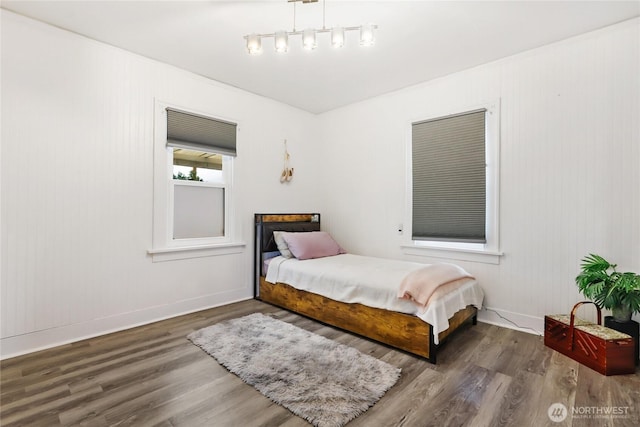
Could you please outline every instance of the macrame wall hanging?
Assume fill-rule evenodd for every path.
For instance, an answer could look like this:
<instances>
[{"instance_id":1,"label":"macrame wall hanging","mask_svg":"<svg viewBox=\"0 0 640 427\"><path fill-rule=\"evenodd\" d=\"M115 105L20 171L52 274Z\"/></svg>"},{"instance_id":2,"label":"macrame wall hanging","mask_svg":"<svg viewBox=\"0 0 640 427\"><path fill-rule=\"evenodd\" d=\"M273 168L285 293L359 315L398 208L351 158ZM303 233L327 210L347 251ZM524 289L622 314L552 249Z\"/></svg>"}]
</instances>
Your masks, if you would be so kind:
<instances>
[{"instance_id":1,"label":"macrame wall hanging","mask_svg":"<svg viewBox=\"0 0 640 427\"><path fill-rule=\"evenodd\" d=\"M293 177L294 168L290 167L289 160L290 162L290 156L287 149L287 142L285 138L284 143L284 165L283 169L281 173L280 180L281 183L290 182Z\"/></svg>"}]
</instances>

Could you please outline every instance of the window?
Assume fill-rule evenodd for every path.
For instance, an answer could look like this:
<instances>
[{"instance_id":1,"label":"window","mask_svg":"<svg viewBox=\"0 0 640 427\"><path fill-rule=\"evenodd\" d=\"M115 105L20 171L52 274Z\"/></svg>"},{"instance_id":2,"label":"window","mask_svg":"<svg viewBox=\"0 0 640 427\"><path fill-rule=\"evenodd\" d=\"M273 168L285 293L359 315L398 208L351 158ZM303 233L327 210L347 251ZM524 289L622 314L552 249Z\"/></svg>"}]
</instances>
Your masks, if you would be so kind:
<instances>
[{"instance_id":1,"label":"window","mask_svg":"<svg viewBox=\"0 0 640 427\"><path fill-rule=\"evenodd\" d=\"M410 143L411 181L410 197L411 246L451 251L483 252L498 255L498 192L499 112L498 103L482 106L482 107L412 122Z\"/></svg>"},{"instance_id":2,"label":"window","mask_svg":"<svg viewBox=\"0 0 640 427\"><path fill-rule=\"evenodd\" d=\"M223 169L222 155L198 151L172 148L173 164L172 172L173 178L173 239L225 237L225 205L226 181Z\"/></svg>"},{"instance_id":3,"label":"window","mask_svg":"<svg viewBox=\"0 0 640 427\"><path fill-rule=\"evenodd\" d=\"M485 222L486 181L485 172L485 109L477 111L412 123L412 138L413 204L412 239L417 240L452 241L479 243L486 243Z\"/></svg>"},{"instance_id":4,"label":"window","mask_svg":"<svg viewBox=\"0 0 640 427\"><path fill-rule=\"evenodd\" d=\"M153 248L148 252L157 260L188 258L228 252L223 248L236 248L244 244L234 243L233 206L233 161L236 155L236 143L237 123L197 113L180 110L158 102L156 112L154 174L154 213Z\"/></svg>"}]
</instances>

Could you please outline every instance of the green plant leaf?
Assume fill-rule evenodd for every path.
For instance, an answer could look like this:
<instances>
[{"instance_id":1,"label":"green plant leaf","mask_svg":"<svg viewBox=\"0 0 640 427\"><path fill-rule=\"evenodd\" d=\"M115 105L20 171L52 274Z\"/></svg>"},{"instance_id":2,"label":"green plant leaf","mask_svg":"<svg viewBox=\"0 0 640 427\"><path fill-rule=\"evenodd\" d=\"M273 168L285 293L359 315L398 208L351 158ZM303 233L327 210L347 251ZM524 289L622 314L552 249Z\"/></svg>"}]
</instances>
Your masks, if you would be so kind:
<instances>
[{"instance_id":1,"label":"green plant leaf","mask_svg":"<svg viewBox=\"0 0 640 427\"><path fill-rule=\"evenodd\" d=\"M609 309L625 304L630 306L634 313L640 312L640 275L632 272L628 272L622 273L615 271L616 265L610 263L601 256L594 254L590 254L582 259L580 274L574 279L580 291L583 295L602 307Z\"/></svg>"},{"instance_id":2,"label":"green plant leaf","mask_svg":"<svg viewBox=\"0 0 640 427\"><path fill-rule=\"evenodd\" d=\"M615 268L615 265L610 264L607 260L602 257L594 254L590 254L583 258L581 266L582 270L586 272L604 272L610 268Z\"/></svg>"},{"instance_id":3,"label":"green plant leaf","mask_svg":"<svg viewBox=\"0 0 640 427\"><path fill-rule=\"evenodd\" d=\"M622 302L627 305L631 308L632 312L640 312L640 291L634 291L629 293L623 298Z\"/></svg>"}]
</instances>

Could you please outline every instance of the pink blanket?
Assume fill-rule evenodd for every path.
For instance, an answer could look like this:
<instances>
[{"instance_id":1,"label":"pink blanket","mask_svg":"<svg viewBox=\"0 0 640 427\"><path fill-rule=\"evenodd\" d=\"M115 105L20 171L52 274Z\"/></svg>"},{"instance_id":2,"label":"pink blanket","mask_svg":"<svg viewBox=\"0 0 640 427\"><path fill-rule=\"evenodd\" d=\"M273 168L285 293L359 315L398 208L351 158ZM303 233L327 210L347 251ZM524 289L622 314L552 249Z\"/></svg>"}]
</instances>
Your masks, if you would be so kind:
<instances>
[{"instance_id":1,"label":"pink blanket","mask_svg":"<svg viewBox=\"0 0 640 427\"><path fill-rule=\"evenodd\" d=\"M438 288L444 285L463 278L474 278L470 274L460 267L454 264L442 263L438 263L425 266L408 274L401 282L398 293L398 298L411 300L419 306L425 309L431 298Z\"/></svg>"}]
</instances>

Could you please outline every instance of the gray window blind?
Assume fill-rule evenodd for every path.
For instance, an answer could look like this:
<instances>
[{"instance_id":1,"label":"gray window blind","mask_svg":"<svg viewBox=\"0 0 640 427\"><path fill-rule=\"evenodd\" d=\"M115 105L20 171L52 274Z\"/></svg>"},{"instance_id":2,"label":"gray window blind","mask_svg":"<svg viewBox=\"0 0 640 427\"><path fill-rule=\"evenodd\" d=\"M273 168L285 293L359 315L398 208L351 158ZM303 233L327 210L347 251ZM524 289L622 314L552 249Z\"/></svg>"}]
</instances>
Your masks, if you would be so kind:
<instances>
[{"instance_id":1,"label":"gray window blind","mask_svg":"<svg viewBox=\"0 0 640 427\"><path fill-rule=\"evenodd\" d=\"M486 207L485 115L484 109L412 124L413 207L413 223L412 232L414 240L431 240L486 243L485 225Z\"/></svg>"},{"instance_id":2,"label":"gray window blind","mask_svg":"<svg viewBox=\"0 0 640 427\"><path fill-rule=\"evenodd\" d=\"M218 120L176 110L167 108L167 145L172 147L200 151L217 153L232 156L236 156L236 135L237 125L229 122Z\"/></svg>"}]
</instances>

